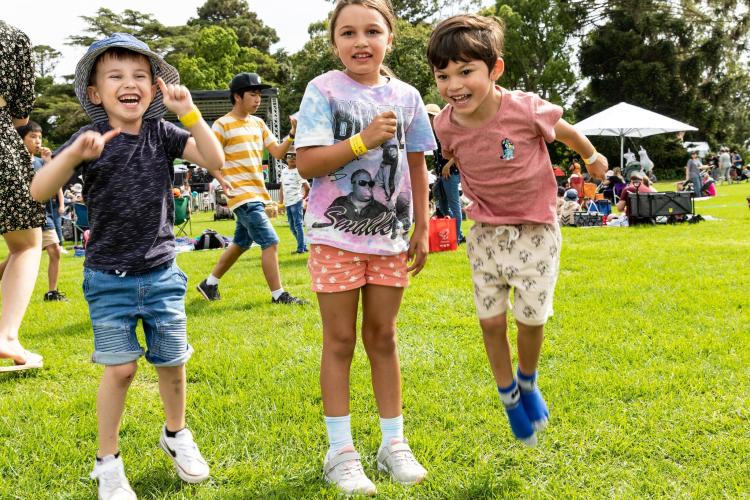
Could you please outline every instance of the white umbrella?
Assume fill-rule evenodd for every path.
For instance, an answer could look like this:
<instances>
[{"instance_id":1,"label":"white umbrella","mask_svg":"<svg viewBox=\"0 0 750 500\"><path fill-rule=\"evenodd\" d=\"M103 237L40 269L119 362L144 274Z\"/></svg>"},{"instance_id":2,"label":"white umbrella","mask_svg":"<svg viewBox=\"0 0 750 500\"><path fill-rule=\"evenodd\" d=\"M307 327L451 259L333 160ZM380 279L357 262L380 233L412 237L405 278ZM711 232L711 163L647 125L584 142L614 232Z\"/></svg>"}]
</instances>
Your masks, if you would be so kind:
<instances>
[{"instance_id":1,"label":"white umbrella","mask_svg":"<svg viewBox=\"0 0 750 500\"><path fill-rule=\"evenodd\" d=\"M622 102L587 118L575 124L574 128L585 135L619 136L621 140L621 166L624 167L623 160L624 137L645 137L658 134L686 131L694 131L698 129L690 125L636 106Z\"/></svg>"}]
</instances>

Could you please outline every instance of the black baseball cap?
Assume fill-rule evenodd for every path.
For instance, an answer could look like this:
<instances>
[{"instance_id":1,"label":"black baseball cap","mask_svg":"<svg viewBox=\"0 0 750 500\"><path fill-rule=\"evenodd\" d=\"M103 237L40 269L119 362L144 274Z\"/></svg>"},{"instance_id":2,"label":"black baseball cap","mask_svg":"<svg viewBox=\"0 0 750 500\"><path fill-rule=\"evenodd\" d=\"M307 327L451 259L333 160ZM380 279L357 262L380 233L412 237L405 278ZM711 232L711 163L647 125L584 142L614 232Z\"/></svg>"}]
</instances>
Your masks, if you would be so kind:
<instances>
[{"instance_id":1,"label":"black baseball cap","mask_svg":"<svg viewBox=\"0 0 750 500\"><path fill-rule=\"evenodd\" d=\"M255 73L246 73L240 73L234 76L229 87L231 93L238 93L244 90L262 90L270 88L272 87L266 84L262 84L260 76Z\"/></svg>"}]
</instances>

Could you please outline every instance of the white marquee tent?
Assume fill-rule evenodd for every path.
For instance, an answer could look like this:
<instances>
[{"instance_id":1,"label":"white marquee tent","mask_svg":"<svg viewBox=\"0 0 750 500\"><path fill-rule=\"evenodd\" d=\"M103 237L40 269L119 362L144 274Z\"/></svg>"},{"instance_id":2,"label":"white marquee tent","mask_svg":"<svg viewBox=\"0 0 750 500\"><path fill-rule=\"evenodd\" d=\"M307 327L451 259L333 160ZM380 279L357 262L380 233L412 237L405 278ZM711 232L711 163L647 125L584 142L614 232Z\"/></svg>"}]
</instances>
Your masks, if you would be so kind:
<instances>
[{"instance_id":1,"label":"white marquee tent","mask_svg":"<svg viewBox=\"0 0 750 500\"><path fill-rule=\"evenodd\" d=\"M624 137L644 137L666 133L686 131L694 131L699 129L692 126L657 113L629 104L622 102L587 118L575 124L574 128L585 135L596 135L620 137L621 141L621 164L624 168L623 159Z\"/></svg>"}]
</instances>

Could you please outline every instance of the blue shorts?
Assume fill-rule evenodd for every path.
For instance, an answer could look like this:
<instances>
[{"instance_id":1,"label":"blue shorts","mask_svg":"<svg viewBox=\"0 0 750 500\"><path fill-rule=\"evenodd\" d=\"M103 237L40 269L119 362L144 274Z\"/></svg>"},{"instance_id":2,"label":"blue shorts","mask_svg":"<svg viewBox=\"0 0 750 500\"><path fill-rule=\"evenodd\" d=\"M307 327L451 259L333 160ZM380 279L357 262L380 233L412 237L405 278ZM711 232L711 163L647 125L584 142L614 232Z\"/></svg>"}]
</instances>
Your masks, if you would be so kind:
<instances>
[{"instance_id":1,"label":"blue shorts","mask_svg":"<svg viewBox=\"0 0 750 500\"><path fill-rule=\"evenodd\" d=\"M261 202L248 202L232 210L236 218L236 225L233 243L245 250L249 249L253 242L257 243L263 250L279 243L279 239L265 211L265 205Z\"/></svg>"},{"instance_id":2,"label":"blue shorts","mask_svg":"<svg viewBox=\"0 0 750 500\"><path fill-rule=\"evenodd\" d=\"M138 320L142 321L147 346L146 359L155 366L167 367L184 365L194 352L187 340L184 300L188 279L173 260L142 273L119 275L109 271L100 271L84 267L83 292L88 303L94 335L94 351L91 361L105 365L118 365L135 361L145 353L136 336L136 327Z\"/></svg>"}]
</instances>

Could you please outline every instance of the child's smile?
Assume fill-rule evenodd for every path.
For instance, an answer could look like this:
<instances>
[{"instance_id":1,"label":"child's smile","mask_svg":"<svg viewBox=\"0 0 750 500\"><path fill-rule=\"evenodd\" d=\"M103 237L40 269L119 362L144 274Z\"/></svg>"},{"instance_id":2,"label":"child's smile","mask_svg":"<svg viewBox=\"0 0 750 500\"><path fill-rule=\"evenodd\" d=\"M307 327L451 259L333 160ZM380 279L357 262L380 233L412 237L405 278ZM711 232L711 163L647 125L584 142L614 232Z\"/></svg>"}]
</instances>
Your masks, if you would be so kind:
<instances>
[{"instance_id":1,"label":"child's smile","mask_svg":"<svg viewBox=\"0 0 750 500\"><path fill-rule=\"evenodd\" d=\"M106 56L97 63L94 84L88 88L89 96L92 102L103 107L107 113L111 127L121 127L125 133L139 133L142 118L152 101L155 94L150 63L146 57L121 58Z\"/></svg>"}]
</instances>

